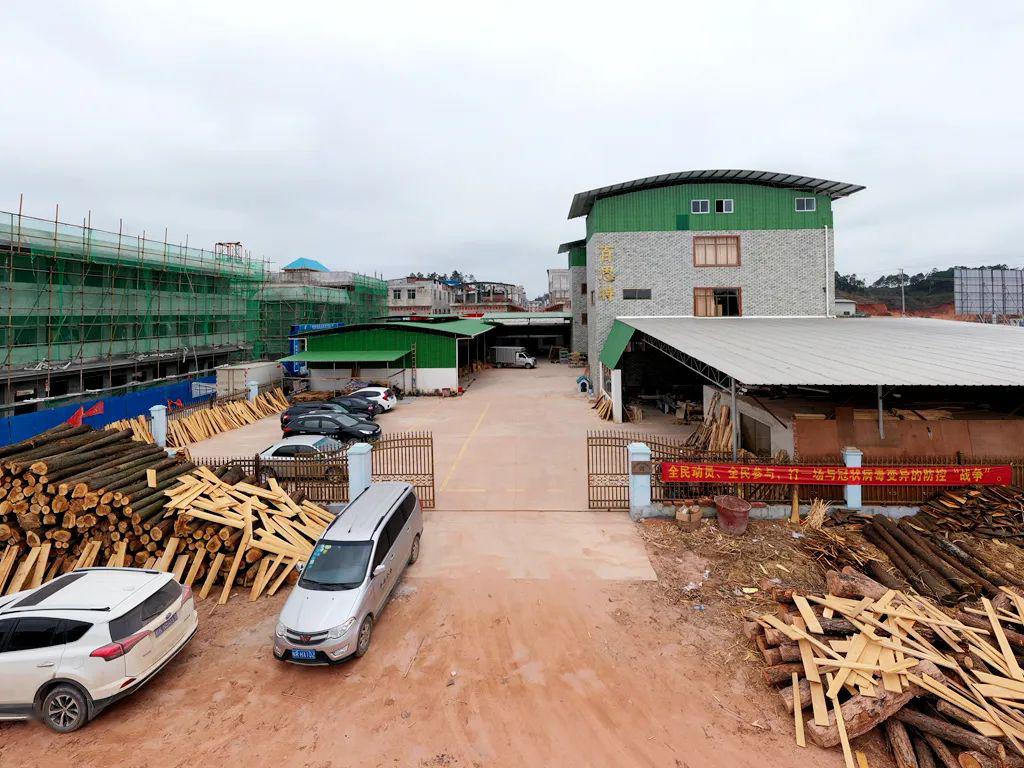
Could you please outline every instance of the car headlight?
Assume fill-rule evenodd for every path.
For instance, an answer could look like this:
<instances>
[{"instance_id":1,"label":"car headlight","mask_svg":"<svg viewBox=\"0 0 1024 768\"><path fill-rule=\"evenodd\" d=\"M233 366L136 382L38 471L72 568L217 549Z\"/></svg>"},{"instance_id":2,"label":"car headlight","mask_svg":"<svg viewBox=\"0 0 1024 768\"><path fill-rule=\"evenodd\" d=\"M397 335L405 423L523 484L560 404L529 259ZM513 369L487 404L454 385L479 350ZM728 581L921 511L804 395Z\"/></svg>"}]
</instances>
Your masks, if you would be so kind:
<instances>
[{"instance_id":1,"label":"car headlight","mask_svg":"<svg viewBox=\"0 0 1024 768\"><path fill-rule=\"evenodd\" d=\"M333 628L328 631L328 639L335 640L342 638L355 624L355 618L351 618L340 625Z\"/></svg>"},{"instance_id":2,"label":"car headlight","mask_svg":"<svg viewBox=\"0 0 1024 768\"><path fill-rule=\"evenodd\" d=\"M278 622L276 626L275 633L277 637L281 638L285 638L286 627L282 622Z\"/></svg>"},{"instance_id":3,"label":"car headlight","mask_svg":"<svg viewBox=\"0 0 1024 768\"><path fill-rule=\"evenodd\" d=\"M360 430L361 433L365 435L369 435L374 434L375 430Z\"/></svg>"}]
</instances>

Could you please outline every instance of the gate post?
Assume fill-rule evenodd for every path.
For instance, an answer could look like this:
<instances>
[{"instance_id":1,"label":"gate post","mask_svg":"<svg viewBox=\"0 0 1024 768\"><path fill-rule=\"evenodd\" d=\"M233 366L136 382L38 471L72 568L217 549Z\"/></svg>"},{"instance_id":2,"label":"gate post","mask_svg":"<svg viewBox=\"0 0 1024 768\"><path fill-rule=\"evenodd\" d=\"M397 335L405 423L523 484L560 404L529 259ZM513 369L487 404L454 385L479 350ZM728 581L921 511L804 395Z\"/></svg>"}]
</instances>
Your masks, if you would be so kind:
<instances>
[{"instance_id":1,"label":"gate post","mask_svg":"<svg viewBox=\"0 0 1024 768\"><path fill-rule=\"evenodd\" d=\"M354 500L356 496L372 483L372 449L369 443L356 443L347 450L349 481L349 501Z\"/></svg>"},{"instance_id":2,"label":"gate post","mask_svg":"<svg viewBox=\"0 0 1024 768\"><path fill-rule=\"evenodd\" d=\"M844 496L847 507L851 509L862 509L862 485L846 485L844 488ZM862 464L863 451L855 447L848 446L843 448L842 453L845 467L861 468Z\"/></svg>"},{"instance_id":3,"label":"gate post","mask_svg":"<svg viewBox=\"0 0 1024 768\"><path fill-rule=\"evenodd\" d=\"M247 389L247 401L252 402L256 400L258 393L258 383L255 381L249 381L246 383Z\"/></svg>"},{"instance_id":4,"label":"gate post","mask_svg":"<svg viewBox=\"0 0 1024 768\"><path fill-rule=\"evenodd\" d=\"M166 448L167 440L167 410L166 406L160 405L154 405L149 410L151 418L151 432L153 436L155 444L162 448Z\"/></svg>"},{"instance_id":5,"label":"gate post","mask_svg":"<svg viewBox=\"0 0 1024 768\"><path fill-rule=\"evenodd\" d=\"M649 513L652 501L651 484L651 448L644 443L634 442L627 445L627 454L629 470L629 499L630 515L634 520L645 516Z\"/></svg>"}]
</instances>

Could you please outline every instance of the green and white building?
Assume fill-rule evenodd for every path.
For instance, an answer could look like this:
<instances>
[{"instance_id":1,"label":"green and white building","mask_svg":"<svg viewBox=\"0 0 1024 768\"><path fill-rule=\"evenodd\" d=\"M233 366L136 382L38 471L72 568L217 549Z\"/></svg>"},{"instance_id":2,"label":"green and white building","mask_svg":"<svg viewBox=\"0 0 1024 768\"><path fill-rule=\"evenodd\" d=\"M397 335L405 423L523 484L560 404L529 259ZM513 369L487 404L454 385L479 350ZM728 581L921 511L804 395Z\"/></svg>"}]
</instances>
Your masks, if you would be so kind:
<instances>
[{"instance_id":1,"label":"green and white building","mask_svg":"<svg viewBox=\"0 0 1024 768\"><path fill-rule=\"evenodd\" d=\"M834 237L833 202L865 188L858 185L784 173L742 170L707 170L673 173L621 183L578 193L572 200L568 218L586 217L586 239L562 245L559 250L568 254L573 283L573 349L587 352L595 385L613 392L613 369L602 362L602 353L616 318L662 316L709 317L750 316L834 316Z\"/></svg>"}]
</instances>

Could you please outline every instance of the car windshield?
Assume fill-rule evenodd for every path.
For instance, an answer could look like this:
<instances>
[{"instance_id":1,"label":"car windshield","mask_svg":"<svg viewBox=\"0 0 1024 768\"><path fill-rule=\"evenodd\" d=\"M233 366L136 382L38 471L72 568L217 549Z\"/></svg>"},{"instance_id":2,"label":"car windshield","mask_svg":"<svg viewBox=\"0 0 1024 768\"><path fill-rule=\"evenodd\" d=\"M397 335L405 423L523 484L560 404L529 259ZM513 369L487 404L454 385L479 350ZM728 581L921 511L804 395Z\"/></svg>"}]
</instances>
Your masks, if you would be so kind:
<instances>
[{"instance_id":1,"label":"car windshield","mask_svg":"<svg viewBox=\"0 0 1024 768\"><path fill-rule=\"evenodd\" d=\"M348 415L338 414L331 417L341 424L346 427L350 427L355 425L359 422Z\"/></svg>"},{"instance_id":2,"label":"car windshield","mask_svg":"<svg viewBox=\"0 0 1024 768\"><path fill-rule=\"evenodd\" d=\"M357 542L321 541L315 547L303 571L299 586L310 589L325 591L337 591L357 588L364 581L372 549L372 541L361 541Z\"/></svg>"},{"instance_id":3,"label":"car windshield","mask_svg":"<svg viewBox=\"0 0 1024 768\"><path fill-rule=\"evenodd\" d=\"M339 451L344 448L344 445L338 441L331 438L326 437L314 443L314 446L320 453L326 453Z\"/></svg>"}]
</instances>

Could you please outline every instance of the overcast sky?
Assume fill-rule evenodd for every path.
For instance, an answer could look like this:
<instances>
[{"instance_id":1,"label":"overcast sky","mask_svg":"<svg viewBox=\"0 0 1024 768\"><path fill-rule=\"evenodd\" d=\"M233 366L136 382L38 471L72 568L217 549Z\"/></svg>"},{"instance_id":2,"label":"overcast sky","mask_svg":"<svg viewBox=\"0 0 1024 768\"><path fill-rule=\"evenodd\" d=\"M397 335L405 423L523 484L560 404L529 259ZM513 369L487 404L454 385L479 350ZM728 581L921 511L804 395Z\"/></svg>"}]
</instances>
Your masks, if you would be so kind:
<instances>
[{"instance_id":1,"label":"overcast sky","mask_svg":"<svg viewBox=\"0 0 1024 768\"><path fill-rule=\"evenodd\" d=\"M218 240L237 240L277 265L307 255L333 267L391 276L459 268L480 278L524 283L531 296L546 290L545 268L565 265L556 245L583 236L583 219L565 220L571 197L577 191L664 172L716 167L785 171L863 184L869 189L836 204L838 269L874 277L902 266L912 272L956 264L1024 263L1021 228L1024 221L1024 5L1017 3L599 3L517 2L496 15L490 3L419 3L93 2L5 3L0 15L4 79L0 89L0 210L15 210L24 192L26 213L79 221L91 210L94 226L148 233L207 246Z\"/></svg>"}]
</instances>

